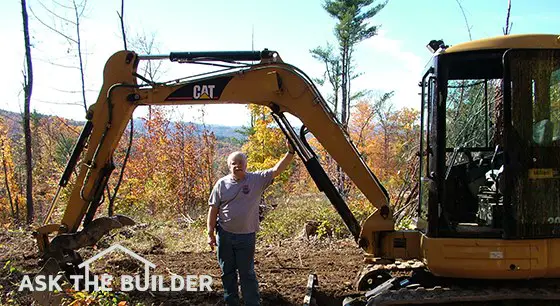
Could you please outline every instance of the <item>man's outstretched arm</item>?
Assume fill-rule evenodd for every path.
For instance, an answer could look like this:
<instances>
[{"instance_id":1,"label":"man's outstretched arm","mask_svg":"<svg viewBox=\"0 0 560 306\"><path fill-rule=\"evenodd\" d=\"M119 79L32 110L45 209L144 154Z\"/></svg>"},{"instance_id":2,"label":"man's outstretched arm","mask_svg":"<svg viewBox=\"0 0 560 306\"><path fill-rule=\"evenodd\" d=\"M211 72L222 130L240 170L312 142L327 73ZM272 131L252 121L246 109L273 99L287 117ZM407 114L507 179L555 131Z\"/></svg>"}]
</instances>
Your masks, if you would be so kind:
<instances>
[{"instance_id":1,"label":"man's outstretched arm","mask_svg":"<svg viewBox=\"0 0 560 306\"><path fill-rule=\"evenodd\" d=\"M292 160L294 156L295 153L292 147L289 144L289 150L277 164L272 168L273 172L273 178L277 176L285 170Z\"/></svg>"}]
</instances>

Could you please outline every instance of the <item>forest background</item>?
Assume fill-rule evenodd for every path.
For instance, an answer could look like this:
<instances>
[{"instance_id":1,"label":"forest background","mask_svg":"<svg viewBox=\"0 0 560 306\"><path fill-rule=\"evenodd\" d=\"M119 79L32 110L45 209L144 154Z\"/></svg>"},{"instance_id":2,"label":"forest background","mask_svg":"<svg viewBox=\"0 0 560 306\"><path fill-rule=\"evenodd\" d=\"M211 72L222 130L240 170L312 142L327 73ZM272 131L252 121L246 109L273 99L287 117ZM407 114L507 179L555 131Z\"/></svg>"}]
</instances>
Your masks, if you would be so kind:
<instances>
[{"instance_id":1,"label":"forest background","mask_svg":"<svg viewBox=\"0 0 560 306\"><path fill-rule=\"evenodd\" d=\"M249 155L249 170L265 169L274 165L286 149L284 137L273 121L267 108L248 105L249 123L227 135L216 135L216 126L205 124L205 112L201 111L196 123L174 118L175 108L150 106L146 113L131 121L130 127L122 138L113 158L116 168L107 186L98 215L117 213L128 215L140 222L157 223L193 227L195 233L202 234L209 193L217 179L228 173L224 157L234 150L242 150ZM15 228L26 225L32 228L43 222L56 191L58 182L69 158L84 122L53 115L46 115L31 111L33 80L33 64L32 49L36 48L29 33L29 18L38 26L46 28L61 39L69 56L59 61L48 59L53 68L63 66L80 72L81 84L76 88L58 88L63 92L79 94L84 113L89 106L84 64L88 55L83 49L80 27L88 21L84 14L90 9L87 2L51 3L38 2L32 6L21 0L26 52L23 87L24 109L22 115L4 110L0 115L0 183L0 223L6 228ZM359 43L378 34L379 26L369 22L388 4L380 1L362 0L358 1L327 1L317 4L335 21L333 41L309 50L312 58L326 68L313 80L326 90L326 97L342 128L346 130L366 162L390 193L395 208L405 216L401 207L408 207L415 195L413 179L419 127L419 112L407 107L396 109L391 101L395 91L382 92L355 88L350 86L362 73L356 64L355 53ZM324 196L318 191L299 158L267 191L261 202L266 215L260 235L268 239L286 238L297 234L304 224L310 222L317 225L319 235L344 236L348 233ZM329 175L360 221L373 211L373 207L354 186L318 142L311 137L310 141ZM117 14L121 22L122 41L124 48L147 54L158 52L156 35L127 35L124 0L121 9ZM156 81L167 78L167 68L156 62L147 62L138 69L147 80ZM63 189L51 220L59 220L65 208L76 175L72 175L68 188Z\"/></svg>"},{"instance_id":2,"label":"forest background","mask_svg":"<svg viewBox=\"0 0 560 306\"><path fill-rule=\"evenodd\" d=\"M336 116L358 149L366 163L388 191L401 226L412 226L416 187L419 122L419 87L415 84L421 75L417 58L394 48L395 44L386 38L387 25L400 31L387 17L401 12L413 22L417 16L406 13L399 1L346 0L306 2L298 14L305 11L308 5L314 7L308 18L327 18L333 35L323 44L305 51L308 56L304 63L300 57L293 57L297 65L315 62L311 73ZM21 0L23 30L25 61L18 100L9 105L23 105L21 114L6 111L0 112L0 223L4 228L35 227L43 221L56 191L58 182L83 124L73 116L44 115L36 111L35 105L51 105L66 115L71 107L84 115L98 89L90 87L87 59L92 56L82 35L93 29L87 15L96 15L101 8L84 1L35 1L28 3ZM264 107L248 106L245 113L247 125L231 128L233 133L217 134L218 126L204 123L211 115L204 109L187 109L196 116L196 121L177 116L177 108L150 107L135 114L134 125L123 136L114 156L116 168L106 189L106 199L98 210L98 216L112 212L129 215L142 222L192 228L193 237L202 236L208 195L215 181L227 173L225 158L230 151L243 150L249 154L249 171L271 167L285 151L284 137ZM324 196L318 191L300 160L296 160L268 191L262 201L266 208L261 237L274 240L297 235L305 223L318 224L318 234L344 236L349 234ZM548 31L556 25L552 9L542 9L555 4L544 1L537 7L521 1L518 7L529 15L524 17L513 14L510 21L510 1L490 5L477 2L462 3L458 0L430 3L448 12L440 16L451 25L446 28L433 28L436 33L454 30L467 40L486 35L509 33L513 23L520 24L519 32ZM121 43L112 49L131 49L143 54L160 53L161 37L171 42L167 33L132 30L128 25L127 12L138 7L126 7L124 1L119 1L120 7L112 19L119 22L112 34L120 37ZM373 73L361 50L373 40L377 47L401 58L418 75L397 72L397 78L409 80L404 91L402 84L381 88L365 81L394 77L392 68ZM310 139L325 169L360 221L373 211L373 207L343 174L318 142ZM59 94L57 101L52 101L52 94L44 91L45 77L41 73L34 83L33 62L51 67L52 72L69 71L64 77L67 81L50 89ZM177 71L165 65L150 62L139 69L146 79L158 81L171 79ZM63 190L52 220L59 220L66 205L73 180L69 186ZM500 26L491 31L479 19L485 17L484 9L502 14L484 20L499 20ZM541 27L523 21L539 10ZM47 57L47 51L59 50L56 57ZM426 27L437 21L429 18L425 20ZM371 59L381 67L387 67L385 63ZM394 61L393 66L398 70L401 61ZM278 7L280 17L287 9ZM413 42L418 38L408 35ZM293 55L292 50L282 54ZM34 86L40 90L33 94Z\"/></svg>"}]
</instances>

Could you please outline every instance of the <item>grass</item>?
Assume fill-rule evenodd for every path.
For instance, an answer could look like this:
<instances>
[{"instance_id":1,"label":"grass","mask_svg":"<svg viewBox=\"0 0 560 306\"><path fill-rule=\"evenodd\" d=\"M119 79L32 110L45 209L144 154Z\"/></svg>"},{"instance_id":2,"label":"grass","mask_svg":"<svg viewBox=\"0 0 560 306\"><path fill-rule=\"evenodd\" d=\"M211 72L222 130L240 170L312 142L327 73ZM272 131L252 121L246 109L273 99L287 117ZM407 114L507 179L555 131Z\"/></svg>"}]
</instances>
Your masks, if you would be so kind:
<instances>
[{"instance_id":1,"label":"grass","mask_svg":"<svg viewBox=\"0 0 560 306\"><path fill-rule=\"evenodd\" d=\"M153 220L149 223L140 223L134 226L124 228L111 235L108 235L98 242L98 247L108 247L113 244L118 243L136 252L143 253L157 253L161 252L170 253L174 253L183 251L196 252L207 251L207 243L205 231L206 226L202 222L198 220L190 224L180 223L173 221L163 221Z\"/></svg>"},{"instance_id":2,"label":"grass","mask_svg":"<svg viewBox=\"0 0 560 306\"><path fill-rule=\"evenodd\" d=\"M350 233L344 224L341 218L325 196L322 194L308 194L294 199L290 198L286 201L278 205L266 215L261 225L261 230L258 234L259 238L267 242L273 242L279 240L291 238L304 234L304 227L307 221L313 221L318 224L317 231L318 239L327 236L332 236L336 238L350 237ZM355 204L350 204L349 206L358 220L360 222L372 212Z\"/></svg>"},{"instance_id":3,"label":"grass","mask_svg":"<svg viewBox=\"0 0 560 306\"><path fill-rule=\"evenodd\" d=\"M105 237L98 243L98 247L108 247L116 242L139 253L147 253L160 252L171 253L183 251L197 252L209 250L206 233L206 216L202 210L187 223L183 217L172 220L163 220L146 212L138 210L130 215L138 224L134 226L122 228ZM336 238L350 237L350 234L343 222L326 197L322 194L308 194L296 197L278 198L268 201L275 204L273 209L269 206L260 227L258 234L258 243L274 243L281 240L293 238L304 235L304 227L309 220L317 224L317 235L319 239L328 236ZM349 205L359 222L369 215L370 211L352 203Z\"/></svg>"}]
</instances>

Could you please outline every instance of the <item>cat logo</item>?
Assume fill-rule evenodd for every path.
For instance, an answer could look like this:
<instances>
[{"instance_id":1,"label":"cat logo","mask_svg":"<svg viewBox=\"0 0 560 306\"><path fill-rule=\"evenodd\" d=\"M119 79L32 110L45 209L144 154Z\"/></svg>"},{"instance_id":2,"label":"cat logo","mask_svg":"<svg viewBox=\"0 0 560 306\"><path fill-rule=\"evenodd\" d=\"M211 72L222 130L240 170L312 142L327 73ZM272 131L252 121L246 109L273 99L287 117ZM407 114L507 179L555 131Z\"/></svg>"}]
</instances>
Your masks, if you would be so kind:
<instances>
[{"instance_id":1,"label":"cat logo","mask_svg":"<svg viewBox=\"0 0 560 306\"><path fill-rule=\"evenodd\" d=\"M216 78L189 83L183 85L169 95L165 100L170 101L209 100L219 100L222 96L224 90L229 82L233 77L231 76L225 76Z\"/></svg>"},{"instance_id":2,"label":"cat logo","mask_svg":"<svg viewBox=\"0 0 560 306\"><path fill-rule=\"evenodd\" d=\"M193 99L213 99L214 97L214 91L215 85L196 85L194 86L193 87Z\"/></svg>"}]
</instances>

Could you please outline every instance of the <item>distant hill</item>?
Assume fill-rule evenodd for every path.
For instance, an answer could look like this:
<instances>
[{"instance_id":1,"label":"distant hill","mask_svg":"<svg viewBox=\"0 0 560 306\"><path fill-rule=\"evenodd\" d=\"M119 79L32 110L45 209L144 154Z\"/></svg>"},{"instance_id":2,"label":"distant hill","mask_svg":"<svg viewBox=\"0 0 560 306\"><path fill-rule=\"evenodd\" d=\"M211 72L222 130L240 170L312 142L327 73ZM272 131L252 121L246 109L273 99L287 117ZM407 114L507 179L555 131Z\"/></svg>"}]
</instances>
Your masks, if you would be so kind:
<instances>
[{"instance_id":1,"label":"distant hill","mask_svg":"<svg viewBox=\"0 0 560 306\"><path fill-rule=\"evenodd\" d=\"M0 117L6 118L14 123L19 123L21 124L23 120L23 114L0 109ZM71 119L67 119L70 125L79 126L83 125L86 121L78 121ZM31 113L31 117L36 116L39 118L47 117L51 117L52 116L48 115L37 113Z\"/></svg>"},{"instance_id":2,"label":"distant hill","mask_svg":"<svg viewBox=\"0 0 560 306\"><path fill-rule=\"evenodd\" d=\"M206 125L207 128L211 131L213 131L217 138L235 138L240 140L245 141L247 137L239 132L240 131L242 127L223 126L221 125ZM196 124L200 128L200 124Z\"/></svg>"},{"instance_id":3,"label":"distant hill","mask_svg":"<svg viewBox=\"0 0 560 306\"><path fill-rule=\"evenodd\" d=\"M236 139L242 142L246 141L246 136L238 132L243 127L237 126L231 126L217 125L207 124L203 125L199 123L193 123L197 128L197 130L201 131L205 128L210 131L214 132L215 136L219 139L223 140L230 139ZM7 118L7 120L14 122L22 122L22 114L4 110L0 109L0 117ZM145 131L142 119L134 119L134 125L135 133L144 133ZM76 126L81 126L85 124L85 121L77 121L69 119L69 124ZM50 117L50 115L35 113L34 116L45 117ZM21 124L10 124L17 129L21 129ZM14 133L20 133L22 130L15 130Z\"/></svg>"},{"instance_id":4,"label":"distant hill","mask_svg":"<svg viewBox=\"0 0 560 306\"><path fill-rule=\"evenodd\" d=\"M246 140L246 136L238 132L243 127L237 126L228 126L220 125L204 124L197 123L187 122L187 124L194 124L199 132L205 129L214 132L216 138L221 139L236 139L244 141ZM143 124L143 120L139 119L134 119L134 127L135 133L144 133L145 129Z\"/></svg>"}]
</instances>

